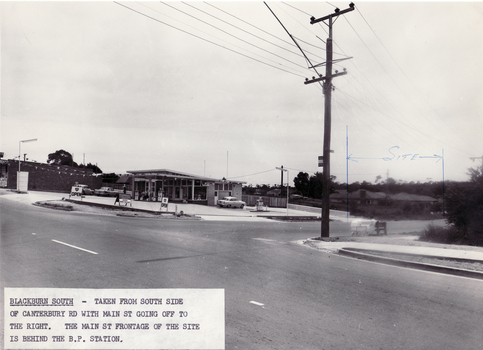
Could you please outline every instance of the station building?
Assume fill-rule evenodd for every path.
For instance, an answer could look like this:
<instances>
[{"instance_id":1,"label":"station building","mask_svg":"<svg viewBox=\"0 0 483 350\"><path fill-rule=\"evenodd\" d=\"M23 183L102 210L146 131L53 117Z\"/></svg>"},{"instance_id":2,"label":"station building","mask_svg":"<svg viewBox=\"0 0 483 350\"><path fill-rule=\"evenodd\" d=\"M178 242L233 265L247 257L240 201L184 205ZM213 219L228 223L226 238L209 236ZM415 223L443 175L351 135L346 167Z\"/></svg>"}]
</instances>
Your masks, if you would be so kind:
<instances>
[{"instance_id":1,"label":"station building","mask_svg":"<svg viewBox=\"0 0 483 350\"><path fill-rule=\"evenodd\" d=\"M135 170L127 171L131 176L131 187L134 200L161 201L163 197L168 197L170 202L184 202L200 204L211 206L217 205L217 201L227 196L233 196L242 199L242 186L245 182L226 180L225 178L221 179L217 179L189 174L183 172L166 169L156 169L154 170Z\"/></svg>"}]
</instances>

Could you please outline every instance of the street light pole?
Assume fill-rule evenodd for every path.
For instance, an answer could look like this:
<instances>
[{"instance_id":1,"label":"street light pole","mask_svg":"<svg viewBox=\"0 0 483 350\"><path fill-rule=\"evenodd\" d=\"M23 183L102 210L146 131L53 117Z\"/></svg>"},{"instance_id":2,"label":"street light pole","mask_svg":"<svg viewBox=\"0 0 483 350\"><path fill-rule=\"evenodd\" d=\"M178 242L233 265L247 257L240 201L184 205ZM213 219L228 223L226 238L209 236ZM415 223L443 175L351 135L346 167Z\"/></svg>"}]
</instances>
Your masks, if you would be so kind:
<instances>
[{"instance_id":1,"label":"street light pole","mask_svg":"<svg viewBox=\"0 0 483 350\"><path fill-rule=\"evenodd\" d=\"M288 169L284 169L283 166L281 168L277 167L275 168L283 172L287 172L287 215L288 217L289 205L289 180L290 178L289 171Z\"/></svg>"},{"instance_id":2,"label":"street light pole","mask_svg":"<svg viewBox=\"0 0 483 350\"><path fill-rule=\"evenodd\" d=\"M21 143L24 143L37 141L37 139L29 139L27 140L23 140L19 141L19 155L18 159L19 161L19 165L17 179L17 191L20 191L20 180L21 162Z\"/></svg>"}]
</instances>

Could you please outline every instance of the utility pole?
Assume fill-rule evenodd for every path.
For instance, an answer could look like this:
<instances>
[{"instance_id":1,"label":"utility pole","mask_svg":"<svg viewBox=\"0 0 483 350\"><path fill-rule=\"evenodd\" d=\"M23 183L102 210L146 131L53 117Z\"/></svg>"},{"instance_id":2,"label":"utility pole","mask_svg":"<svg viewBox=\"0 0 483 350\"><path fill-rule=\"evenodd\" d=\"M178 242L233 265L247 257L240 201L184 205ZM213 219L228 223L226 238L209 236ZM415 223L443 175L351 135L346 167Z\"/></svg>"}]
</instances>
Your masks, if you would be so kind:
<instances>
[{"instance_id":1,"label":"utility pole","mask_svg":"<svg viewBox=\"0 0 483 350\"><path fill-rule=\"evenodd\" d=\"M311 18L309 23L313 24L323 22L329 27L329 37L326 43L326 73L325 77L321 75L317 78L314 77L310 80L306 79L305 84L307 84L324 81L323 87L323 91L325 98L324 121L324 138L323 161L323 180L321 233L321 237L329 237L330 191L330 152L331 130L331 94L333 89L332 82L332 78L347 74L345 70L341 72L332 73L333 54L333 44L332 33L333 19L341 15L354 10L354 4L350 3L349 8L341 11L338 7L333 13L319 19Z\"/></svg>"},{"instance_id":2,"label":"utility pole","mask_svg":"<svg viewBox=\"0 0 483 350\"><path fill-rule=\"evenodd\" d=\"M283 166L282 164L281 168L276 168L280 170L281 170L281 189L280 196L282 196L283 188L283 175L284 171Z\"/></svg>"}]
</instances>

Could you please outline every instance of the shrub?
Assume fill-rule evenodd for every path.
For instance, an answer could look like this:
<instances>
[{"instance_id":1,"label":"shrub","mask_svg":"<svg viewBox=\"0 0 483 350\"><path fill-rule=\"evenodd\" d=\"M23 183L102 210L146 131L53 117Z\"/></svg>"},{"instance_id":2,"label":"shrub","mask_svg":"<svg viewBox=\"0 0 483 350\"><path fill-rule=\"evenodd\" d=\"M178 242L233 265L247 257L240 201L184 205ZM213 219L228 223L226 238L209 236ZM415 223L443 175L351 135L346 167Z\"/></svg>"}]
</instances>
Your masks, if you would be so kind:
<instances>
[{"instance_id":1,"label":"shrub","mask_svg":"<svg viewBox=\"0 0 483 350\"><path fill-rule=\"evenodd\" d=\"M474 245L483 245L483 167L475 169L469 169L470 181L462 183L451 183L446 195L446 203L445 207L447 214L447 222L455 228L456 232L459 236L459 240Z\"/></svg>"},{"instance_id":2,"label":"shrub","mask_svg":"<svg viewBox=\"0 0 483 350\"><path fill-rule=\"evenodd\" d=\"M445 227L437 226L433 224L429 224L423 232L418 240L431 242L435 243L454 244L465 244L469 243L468 241L455 226L449 225Z\"/></svg>"}]
</instances>

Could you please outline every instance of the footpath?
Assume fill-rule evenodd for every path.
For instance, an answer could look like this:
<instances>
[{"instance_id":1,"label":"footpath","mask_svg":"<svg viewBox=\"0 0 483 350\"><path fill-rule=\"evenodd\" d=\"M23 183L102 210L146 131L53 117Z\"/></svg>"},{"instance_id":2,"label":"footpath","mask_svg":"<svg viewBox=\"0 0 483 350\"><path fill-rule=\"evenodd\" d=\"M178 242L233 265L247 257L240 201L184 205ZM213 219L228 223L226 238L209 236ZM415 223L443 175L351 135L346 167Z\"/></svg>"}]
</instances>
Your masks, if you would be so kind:
<instances>
[{"instance_id":1,"label":"footpath","mask_svg":"<svg viewBox=\"0 0 483 350\"><path fill-rule=\"evenodd\" d=\"M425 226L412 222L394 222L392 226L388 223L388 236L351 237L350 228L346 235L324 239L307 239L303 243L319 250L371 261L400 266L473 278L483 279L483 247L476 247L453 245L444 245L415 241L419 237L406 234L410 232L421 232ZM257 212L254 207L246 207L242 209L212 207L185 203L169 203L167 212L176 215L189 215L205 220L232 221L267 221L267 219L283 219L293 221L316 220L318 215L306 211L300 210L277 208L271 208L263 212ZM163 213L159 202L132 201L131 205L115 203L116 199L112 197L86 196L78 200L69 199L69 194L48 192L32 191L25 193L16 193L15 191L0 189L0 194L6 198L29 204L47 201L70 201L81 205L158 214ZM334 220L345 221L350 219L330 217ZM447 260L453 263L448 265ZM394 227L394 233L390 228Z\"/></svg>"}]
</instances>

